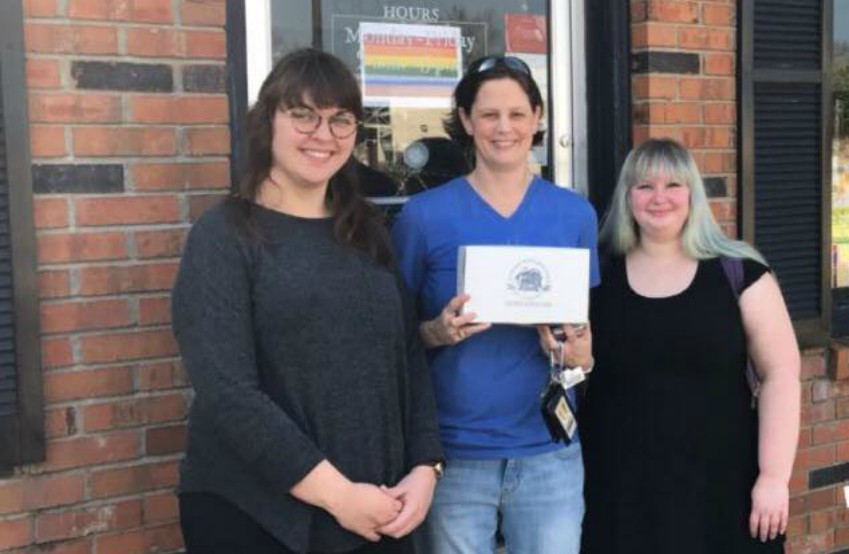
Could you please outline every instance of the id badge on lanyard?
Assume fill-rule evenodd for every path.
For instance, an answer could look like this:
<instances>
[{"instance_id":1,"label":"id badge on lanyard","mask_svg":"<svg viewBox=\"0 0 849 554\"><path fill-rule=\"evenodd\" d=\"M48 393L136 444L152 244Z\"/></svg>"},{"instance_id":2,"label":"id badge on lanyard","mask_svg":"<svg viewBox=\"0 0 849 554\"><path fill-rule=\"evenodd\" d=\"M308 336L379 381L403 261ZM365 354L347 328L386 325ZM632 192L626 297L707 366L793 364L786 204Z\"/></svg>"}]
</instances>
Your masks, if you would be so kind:
<instances>
[{"instance_id":1,"label":"id badge on lanyard","mask_svg":"<svg viewBox=\"0 0 849 554\"><path fill-rule=\"evenodd\" d=\"M555 442L562 441L566 444L571 443L577 430L577 408L572 398L566 391L585 380L585 374L582 368L578 367L570 369L565 367L560 363L561 353L564 343L559 341L556 348L549 352L550 379L541 396L541 409L542 415L551 436Z\"/></svg>"}]
</instances>

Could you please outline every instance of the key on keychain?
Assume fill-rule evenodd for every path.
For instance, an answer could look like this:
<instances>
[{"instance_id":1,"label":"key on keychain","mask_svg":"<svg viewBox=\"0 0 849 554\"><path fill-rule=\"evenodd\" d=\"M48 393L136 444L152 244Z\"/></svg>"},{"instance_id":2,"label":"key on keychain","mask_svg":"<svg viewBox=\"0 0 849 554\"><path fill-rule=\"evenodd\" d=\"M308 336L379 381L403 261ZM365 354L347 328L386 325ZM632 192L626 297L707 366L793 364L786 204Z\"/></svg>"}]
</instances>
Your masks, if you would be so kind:
<instances>
[{"instance_id":1,"label":"key on keychain","mask_svg":"<svg viewBox=\"0 0 849 554\"><path fill-rule=\"evenodd\" d=\"M583 370L580 366L571 369L563 366L560 361L565 343L558 340L555 348L551 349L549 353L550 361L550 370L551 380L560 384L566 390L573 387L587 379Z\"/></svg>"}]
</instances>

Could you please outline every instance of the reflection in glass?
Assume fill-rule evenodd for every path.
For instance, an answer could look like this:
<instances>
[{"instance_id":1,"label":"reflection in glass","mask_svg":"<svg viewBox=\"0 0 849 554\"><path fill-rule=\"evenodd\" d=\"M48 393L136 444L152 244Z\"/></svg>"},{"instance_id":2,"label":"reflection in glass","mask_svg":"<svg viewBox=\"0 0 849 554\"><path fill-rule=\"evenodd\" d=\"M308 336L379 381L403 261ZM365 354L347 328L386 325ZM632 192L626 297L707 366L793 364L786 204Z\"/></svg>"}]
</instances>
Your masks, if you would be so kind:
<instances>
[{"instance_id":1,"label":"reflection in glass","mask_svg":"<svg viewBox=\"0 0 849 554\"><path fill-rule=\"evenodd\" d=\"M275 62L286 53L299 48L313 46L313 34L311 28L313 17L311 1L271 0L270 5L271 10L272 44L273 59Z\"/></svg>"},{"instance_id":2,"label":"reflection in glass","mask_svg":"<svg viewBox=\"0 0 849 554\"><path fill-rule=\"evenodd\" d=\"M365 92L366 114L354 153L360 162L365 193L379 197L402 197L434 187L469 170L466 160L443 130L442 122L450 109L450 95L454 85L470 62L485 55L507 53L522 58L530 67L544 95L548 89L547 0L483 0L473 3L457 0L429 0L425 3L405 2L394 5L382 0L326 0L307 2L271 0L272 44L275 60L295 48L316 44L344 60L358 77ZM548 176L548 146L533 150L532 165ZM314 27L312 21L321 21L320 29Z\"/></svg>"},{"instance_id":3,"label":"reflection in glass","mask_svg":"<svg viewBox=\"0 0 849 554\"><path fill-rule=\"evenodd\" d=\"M834 287L849 287L849 0L834 0L834 26L833 68L834 112L834 133L832 143L832 260L833 265L832 278Z\"/></svg>"}]
</instances>

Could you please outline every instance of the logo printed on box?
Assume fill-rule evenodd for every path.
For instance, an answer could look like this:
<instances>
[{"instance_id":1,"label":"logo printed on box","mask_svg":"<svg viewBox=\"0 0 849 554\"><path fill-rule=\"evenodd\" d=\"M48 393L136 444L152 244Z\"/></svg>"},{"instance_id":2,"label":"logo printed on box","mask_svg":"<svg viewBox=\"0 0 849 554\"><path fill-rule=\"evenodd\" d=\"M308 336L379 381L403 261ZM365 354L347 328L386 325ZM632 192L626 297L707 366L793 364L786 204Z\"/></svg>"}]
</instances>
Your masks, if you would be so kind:
<instances>
[{"instance_id":1,"label":"logo printed on box","mask_svg":"<svg viewBox=\"0 0 849 554\"><path fill-rule=\"evenodd\" d=\"M551 289L551 281L548 270L542 263L534 259L524 259L514 266L510 272L507 283L507 290L511 291L515 295L523 299L528 300L534 299Z\"/></svg>"}]
</instances>

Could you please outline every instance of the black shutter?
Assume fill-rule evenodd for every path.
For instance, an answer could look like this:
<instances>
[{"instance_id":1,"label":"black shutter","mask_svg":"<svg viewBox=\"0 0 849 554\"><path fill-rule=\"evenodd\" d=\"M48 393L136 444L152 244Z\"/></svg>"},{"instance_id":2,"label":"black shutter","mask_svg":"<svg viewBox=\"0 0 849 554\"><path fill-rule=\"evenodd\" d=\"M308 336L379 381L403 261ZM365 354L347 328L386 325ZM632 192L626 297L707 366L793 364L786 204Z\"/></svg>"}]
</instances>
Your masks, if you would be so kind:
<instances>
[{"instance_id":1,"label":"black shutter","mask_svg":"<svg viewBox=\"0 0 849 554\"><path fill-rule=\"evenodd\" d=\"M754 0L754 69L795 69L820 70L822 61L822 0Z\"/></svg>"},{"instance_id":2,"label":"black shutter","mask_svg":"<svg viewBox=\"0 0 849 554\"><path fill-rule=\"evenodd\" d=\"M830 188L828 169L830 152L827 146L827 89L826 58L829 52L830 0L742 0L740 5L740 137L741 213L743 236L757 246L769 261L779 280L799 337L806 344L822 343L828 337L830 304L829 274L830 216L829 206Z\"/></svg>"},{"instance_id":3,"label":"black shutter","mask_svg":"<svg viewBox=\"0 0 849 554\"><path fill-rule=\"evenodd\" d=\"M8 214L9 208L8 196L9 184L6 160L7 156L4 133L0 132L0 417L16 416L18 409L17 392L18 384L15 359L12 282L11 245ZM0 126L5 119L2 98L0 96Z\"/></svg>"},{"instance_id":4,"label":"black shutter","mask_svg":"<svg viewBox=\"0 0 849 554\"><path fill-rule=\"evenodd\" d=\"M1 2L0 7L0 468L6 469L15 465L44 460L44 421L36 274L35 238L32 211L32 193L28 119L23 47L23 15L21 2Z\"/></svg>"},{"instance_id":5,"label":"black shutter","mask_svg":"<svg viewBox=\"0 0 849 554\"><path fill-rule=\"evenodd\" d=\"M816 318L820 316L822 268L820 261L822 242L821 226L822 214L822 187L820 129L821 87L817 84L754 83L755 120L755 207L755 235L758 246L775 269L787 297L788 308L793 319Z\"/></svg>"}]
</instances>

